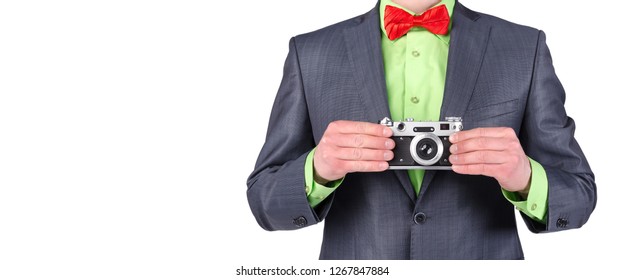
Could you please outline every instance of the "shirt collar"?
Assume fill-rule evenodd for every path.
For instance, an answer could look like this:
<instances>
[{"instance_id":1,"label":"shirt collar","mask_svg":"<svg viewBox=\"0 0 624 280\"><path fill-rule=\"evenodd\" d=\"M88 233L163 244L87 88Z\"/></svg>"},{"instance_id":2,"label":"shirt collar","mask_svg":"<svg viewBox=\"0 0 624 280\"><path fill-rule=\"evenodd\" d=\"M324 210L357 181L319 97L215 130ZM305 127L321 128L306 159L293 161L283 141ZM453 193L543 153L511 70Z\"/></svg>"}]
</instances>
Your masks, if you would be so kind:
<instances>
[{"instance_id":1,"label":"shirt collar","mask_svg":"<svg viewBox=\"0 0 624 280\"><path fill-rule=\"evenodd\" d=\"M385 7L388 5L400 8L413 15L414 13L405 8L400 5L395 3L390 0L380 0L380 26L383 34L387 39L387 34L384 25L384 21ZM453 14L453 10L455 5L456 0L442 0L437 6L442 5L446 5L447 9L449 13L449 17L452 18ZM445 35L435 35L442 40L448 45L450 38L450 32ZM449 32L452 27L452 23L449 26Z\"/></svg>"}]
</instances>

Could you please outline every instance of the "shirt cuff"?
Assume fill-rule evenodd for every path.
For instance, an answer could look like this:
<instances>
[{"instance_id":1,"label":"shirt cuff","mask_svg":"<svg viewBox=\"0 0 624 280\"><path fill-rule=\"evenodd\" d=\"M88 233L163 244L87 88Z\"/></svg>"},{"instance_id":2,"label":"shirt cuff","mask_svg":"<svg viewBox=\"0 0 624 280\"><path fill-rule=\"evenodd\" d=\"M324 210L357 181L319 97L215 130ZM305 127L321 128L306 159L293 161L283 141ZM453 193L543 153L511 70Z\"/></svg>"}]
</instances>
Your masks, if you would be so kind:
<instances>
[{"instance_id":1,"label":"shirt cuff","mask_svg":"<svg viewBox=\"0 0 624 280\"><path fill-rule=\"evenodd\" d=\"M545 170L538 162L530 158L528 158L530 162L532 172L531 176L530 187L527 199L523 200L521 196L516 192L512 192L502 189L503 194L507 200L511 203L520 211L535 221L545 224L545 221L548 203L547 197L548 195L548 182Z\"/></svg>"},{"instance_id":2,"label":"shirt cuff","mask_svg":"<svg viewBox=\"0 0 624 280\"><path fill-rule=\"evenodd\" d=\"M313 160L315 151L315 147L308 155L306 159L304 168L305 182L305 188L307 199L311 207L315 207L319 204L331 194L335 191L337 187L341 184L344 178L334 181L330 182L325 185L320 184L314 181L314 169Z\"/></svg>"}]
</instances>

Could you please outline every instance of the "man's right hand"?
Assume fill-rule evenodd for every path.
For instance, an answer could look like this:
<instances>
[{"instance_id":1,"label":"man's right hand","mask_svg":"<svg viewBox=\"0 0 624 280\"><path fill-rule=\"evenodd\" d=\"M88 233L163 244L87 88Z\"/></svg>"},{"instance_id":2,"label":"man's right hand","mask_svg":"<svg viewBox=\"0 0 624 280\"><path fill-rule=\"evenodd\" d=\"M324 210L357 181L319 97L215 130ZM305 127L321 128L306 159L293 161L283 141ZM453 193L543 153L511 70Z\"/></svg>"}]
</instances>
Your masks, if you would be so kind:
<instances>
[{"instance_id":1,"label":"man's right hand","mask_svg":"<svg viewBox=\"0 0 624 280\"><path fill-rule=\"evenodd\" d=\"M357 172L379 172L387 170L389 166L387 161L391 160L394 156L392 150L395 146L394 141L389 138L392 134L392 130L382 125L364 122L348 121L341 120L330 123L327 128L315 151L313 162L314 166L314 180L318 183L322 184L342 178L348 173Z\"/></svg>"}]
</instances>

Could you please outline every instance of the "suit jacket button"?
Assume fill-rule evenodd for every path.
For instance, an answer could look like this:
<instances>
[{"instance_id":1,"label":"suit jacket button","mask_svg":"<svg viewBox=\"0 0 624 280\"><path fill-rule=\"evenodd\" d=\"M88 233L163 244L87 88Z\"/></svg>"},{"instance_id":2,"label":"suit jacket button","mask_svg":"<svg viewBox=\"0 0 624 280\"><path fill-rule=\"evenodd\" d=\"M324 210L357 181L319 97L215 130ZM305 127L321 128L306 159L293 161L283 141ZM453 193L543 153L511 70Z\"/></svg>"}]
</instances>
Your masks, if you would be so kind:
<instances>
[{"instance_id":1,"label":"suit jacket button","mask_svg":"<svg viewBox=\"0 0 624 280\"><path fill-rule=\"evenodd\" d=\"M305 217L301 216L299 217L298 217L293 220L293 224L298 227L302 227L306 225L307 225L307 219Z\"/></svg>"},{"instance_id":2,"label":"suit jacket button","mask_svg":"<svg viewBox=\"0 0 624 280\"><path fill-rule=\"evenodd\" d=\"M414 216L414 221L415 223L421 225L419 224L424 224L426 221L426 215L424 213L420 212L415 215Z\"/></svg>"},{"instance_id":3,"label":"suit jacket button","mask_svg":"<svg viewBox=\"0 0 624 280\"><path fill-rule=\"evenodd\" d=\"M563 228L567 227L568 223L568 219L564 218L559 218L556 223L556 226L559 228Z\"/></svg>"}]
</instances>

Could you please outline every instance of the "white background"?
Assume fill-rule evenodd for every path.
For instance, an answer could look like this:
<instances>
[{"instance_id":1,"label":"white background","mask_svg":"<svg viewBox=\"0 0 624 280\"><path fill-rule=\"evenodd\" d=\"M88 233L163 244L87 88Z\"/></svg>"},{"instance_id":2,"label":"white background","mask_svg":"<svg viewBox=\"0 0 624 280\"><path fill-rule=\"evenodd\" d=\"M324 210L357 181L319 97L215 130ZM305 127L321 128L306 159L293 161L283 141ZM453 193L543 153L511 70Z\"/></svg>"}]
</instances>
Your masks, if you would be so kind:
<instances>
[{"instance_id":1,"label":"white background","mask_svg":"<svg viewBox=\"0 0 624 280\"><path fill-rule=\"evenodd\" d=\"M577 121L577 137L597 177L598 205L589 222L580 230L538 235L530 234L522 224L519 228L527 262L317 262L323 224L292 232L265 232L256 223L246 202L246 181L262 145L272 103L280 81L289 38L370 11L376 0L258 1L3 1L0 5L0 279L236 279L235 270L241 266L328 267L332 265L391 265L392 279L404 279L409 276L460 276L476 274L483 278L517 278L555 276L592 276L595 270L616 271L614 258L622 252L621 182L622 112L621 66L624 62L620 42L619 1L599 1L598 7L589 7L581 1L505 1L463 0L469 8L542 29L547 34L557 73L567 91L567 111Z\"/></svg>"}]
</instances>

